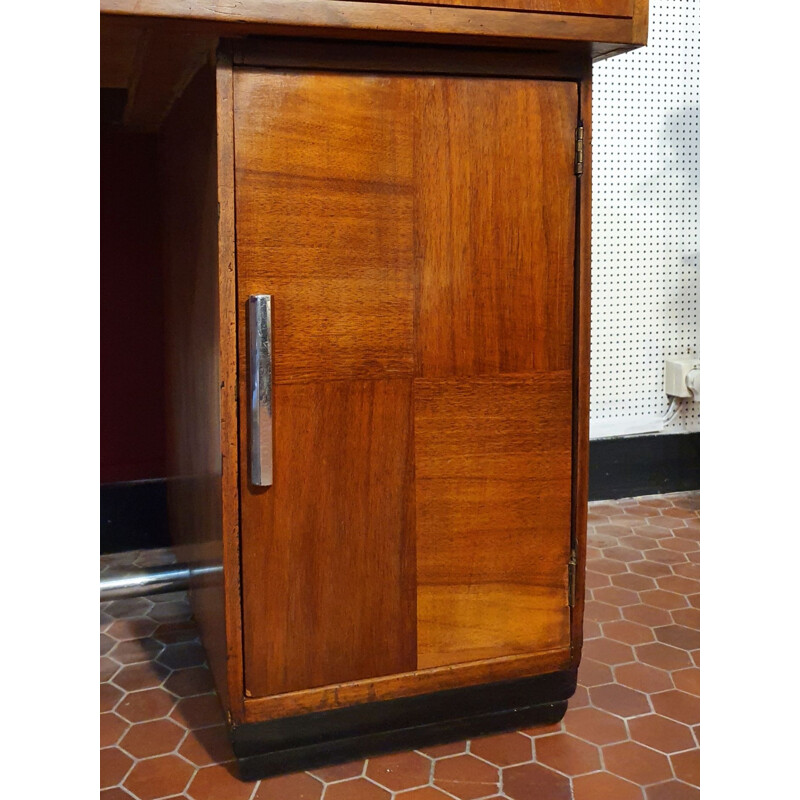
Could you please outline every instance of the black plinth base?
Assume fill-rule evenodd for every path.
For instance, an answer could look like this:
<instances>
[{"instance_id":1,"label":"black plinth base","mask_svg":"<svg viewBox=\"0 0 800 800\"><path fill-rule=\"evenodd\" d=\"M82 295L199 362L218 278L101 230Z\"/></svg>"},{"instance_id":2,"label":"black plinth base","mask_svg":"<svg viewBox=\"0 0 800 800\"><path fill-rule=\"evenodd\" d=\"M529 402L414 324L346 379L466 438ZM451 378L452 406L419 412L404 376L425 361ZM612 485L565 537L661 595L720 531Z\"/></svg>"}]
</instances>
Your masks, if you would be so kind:
<instances>
[{"instance_id":1,"label":"black plinth base","mask_svg":"<svg viewBox=\"0 0 800 800\"><path fill-rule=\"evenodd\" d=\"M395 751L408 750L540 724L551 724L560 720L566 712L568 699L576 689L576 669L515 680L486 684L308 714L302 716L234 726L231 731L234 752L238 758L241 779L250 780L334 764Z\"/></svg>"}]
</instances>

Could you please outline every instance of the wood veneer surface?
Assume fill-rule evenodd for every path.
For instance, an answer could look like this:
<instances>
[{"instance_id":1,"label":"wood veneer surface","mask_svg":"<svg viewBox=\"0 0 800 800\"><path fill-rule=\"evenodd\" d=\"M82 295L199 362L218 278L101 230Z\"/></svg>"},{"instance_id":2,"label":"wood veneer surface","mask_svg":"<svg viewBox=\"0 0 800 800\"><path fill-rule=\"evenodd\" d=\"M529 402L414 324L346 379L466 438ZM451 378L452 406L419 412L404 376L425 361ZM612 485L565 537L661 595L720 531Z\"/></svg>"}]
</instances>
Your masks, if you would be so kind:
<instances>
[{"instance_id":1,"label":"wood veneer surface","mask_svg":"<svg viewBox=\"0 0 800 800\"><path fill-rule=\"evenodd\" d=\"M183 560L198 564L223 563L223 509L226 494L223 479L222 425L220 380L219 255L222 247L218 227L218 185L216 131L216 84L214 68L206 67L198 73L165 122L159 141L166 284L166 338L169 464L168 498L171 534ZM223 703L228 704L227 637L234 634L226 629L224 592L221 578L193 591L193 605Z\"/></svg>"},{"instance_id":2,"label":"wood veneer surface","mask_svg":"<svg viewBox=\"0 0 800 800\"><path fill-rule=\"evenodd\" d=\"M566 586L570 536L572 405L571 379L575 208L574 143L578 96L575 82L275 71L242 68L235 73L236 199L240 319L248 294L272 293L275 371L275 481L267 490L249 486L245 436L240 460L245 679L248 695L260 697L453 665L453 671L496 659L568 649L570 636ZM240 376L246 375L244 331L240 328ZM240 380L240 415L245 407L244 382Z\"/></svg>"},{"instance_id":3,"label":"wood veneer surface","mask_svg":"<svg viewBox=\"0 0 800 800\"><path fill-rule=\"evenodd\" d=\"M632 17L634 10L634 0L392 0L397 3L436 6L461 6L479 9L498 9L597 16L620 17ZM363 0L367 2L380 2L383 0Z\"/></svg>"}]
</instances>

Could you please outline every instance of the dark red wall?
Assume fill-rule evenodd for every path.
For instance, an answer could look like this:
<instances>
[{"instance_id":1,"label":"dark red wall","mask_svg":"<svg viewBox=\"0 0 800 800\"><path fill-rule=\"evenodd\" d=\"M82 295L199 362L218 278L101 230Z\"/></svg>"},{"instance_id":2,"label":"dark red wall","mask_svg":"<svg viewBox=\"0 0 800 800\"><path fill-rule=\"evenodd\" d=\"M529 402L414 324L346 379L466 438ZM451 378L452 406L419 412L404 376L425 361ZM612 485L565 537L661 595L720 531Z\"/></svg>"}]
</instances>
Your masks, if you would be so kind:
<instances>
[{"instance_id":1,"label":"dark red wall","mask_svg":"<svg viewBox=\"0 0 800 800\"><path fill-rule=\"evenodd\" d=\"M101 125L101 483L166 477L165 442L163 277L159 253L159 239L156 141L154 136L132 133L112 125Z\"/></svg>"}]
</instances>

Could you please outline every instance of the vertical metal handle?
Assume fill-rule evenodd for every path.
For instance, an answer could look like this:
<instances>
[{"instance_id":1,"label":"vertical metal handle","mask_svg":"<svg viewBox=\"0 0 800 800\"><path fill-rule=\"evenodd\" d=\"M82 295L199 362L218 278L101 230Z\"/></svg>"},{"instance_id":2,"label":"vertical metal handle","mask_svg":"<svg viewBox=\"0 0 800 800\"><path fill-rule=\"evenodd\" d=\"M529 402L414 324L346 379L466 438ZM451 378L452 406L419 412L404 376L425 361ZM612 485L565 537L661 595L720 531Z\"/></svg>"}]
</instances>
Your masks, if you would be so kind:
<instances>
[{"instance_id":1,"label":"vertical metal handle","mask_svg":"<svg viewBox=\"0 0 800 800\"><path fill-rule=\"evenodd\" d=\"M254 295L249 297L247 307L249 372L250 479L254 486L271 486L273 481L273 420L272 397L272 346L271 295Z\"/></svg>"}]
</instances>

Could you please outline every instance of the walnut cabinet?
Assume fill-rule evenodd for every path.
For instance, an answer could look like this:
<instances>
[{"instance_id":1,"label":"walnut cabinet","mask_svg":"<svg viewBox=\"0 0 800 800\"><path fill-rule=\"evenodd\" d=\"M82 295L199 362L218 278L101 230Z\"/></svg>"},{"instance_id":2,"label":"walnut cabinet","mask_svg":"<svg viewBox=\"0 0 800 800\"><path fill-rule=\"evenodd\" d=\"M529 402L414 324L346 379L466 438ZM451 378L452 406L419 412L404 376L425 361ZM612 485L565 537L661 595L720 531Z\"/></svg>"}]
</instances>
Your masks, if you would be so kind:
<instances>
[{"instance_id":1,"label":"walnut cabinet","mask_svg":"<svg viewBox=\"0 0 800 800\"><path fill-rule=\"evenodd\" d=\"M199 577L191 595L244 776L262 775L558 719L565 711L580 660L587 491L591 59L642 44L647 5L631 0L503 0L468 9L457 3L316 2L245 4L236 29L223 5L108 3L103 18L106 43L131 40L175 79L170 89L153 90L146 59L132 59L127 120L159 129L172 465L171 524L190 562L222 566ZM120 46L104 56L108 74L125 71ZM160 28L158 8L172 20Z\"/></svg>"}]
</instances>

